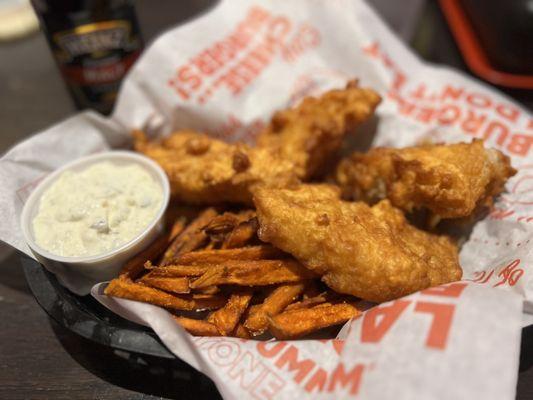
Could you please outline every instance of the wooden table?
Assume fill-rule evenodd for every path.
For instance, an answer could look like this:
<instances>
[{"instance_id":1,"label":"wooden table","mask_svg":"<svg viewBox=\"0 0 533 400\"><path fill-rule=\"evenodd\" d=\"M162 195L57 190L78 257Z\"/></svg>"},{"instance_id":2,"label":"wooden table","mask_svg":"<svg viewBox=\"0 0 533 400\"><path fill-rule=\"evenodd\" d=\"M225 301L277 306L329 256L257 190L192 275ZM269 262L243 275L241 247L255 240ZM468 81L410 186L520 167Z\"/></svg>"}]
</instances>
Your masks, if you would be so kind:
<instances>
[{"instance_id":1,"label":"wooden table","mask_svg":"<svg viewBox=\"0 0 533 400\"><path fill-rule=\"evenodd\" d=\"M0 385L0 399L156 399L163 398L196 399L213 398L213 388L209 380L176 362L146 357L128 360L125 355L76 336L49 319L34 300L27 286L17 254L12 253L0 263ZM15 142L75 112L49 51L43 35L39 33L29 38L0 46L0 117L2 133L0 137L0 151L4 151ZM162 30L197 13L211 4L211 0L189 0L185 1L143 0L136 4L144 36L148 41ZM533 367L520 373L517 400L533 399Z\"/></svg>"}]
</instances>

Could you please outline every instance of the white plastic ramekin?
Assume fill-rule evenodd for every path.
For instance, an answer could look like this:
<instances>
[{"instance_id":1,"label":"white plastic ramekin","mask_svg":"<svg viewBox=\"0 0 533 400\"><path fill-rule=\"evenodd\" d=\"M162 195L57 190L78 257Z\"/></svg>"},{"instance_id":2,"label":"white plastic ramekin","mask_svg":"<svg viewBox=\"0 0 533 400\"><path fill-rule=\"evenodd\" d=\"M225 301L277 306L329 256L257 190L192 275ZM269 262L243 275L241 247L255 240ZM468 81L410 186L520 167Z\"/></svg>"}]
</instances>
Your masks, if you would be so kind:
<instances>
[{"instance_id":1,"label":"white plastic ramekin","mask_svg":"<svg viewBox=\"0 0 533 400\"><path fill-rule=\"evenodd\" d=\"M168 178L165 173L157 163L146 157L130 151L110 151L84 157L67 164L55 171L45 178L31 194L24 206L21 217L21 227L26 242L37 259L51 271L57 274L60 281L70 283L66 285L79 294L87 294L93 284L111 279L116 276L124 262L131 258L150 244L164 228L164 214L169 202L170 194ZM163 200L161 206L153 220L134 238L128 242L106 253L93 256L79 257L65 257L54 254L40 247L35 241L32 226L32 222L38 210L41 196L58 177L66 170L80 171L93 164L106 161L121 165L130 164L138 164L148 172L160 186L163 194Z\"/></svg>"}]
</instances>

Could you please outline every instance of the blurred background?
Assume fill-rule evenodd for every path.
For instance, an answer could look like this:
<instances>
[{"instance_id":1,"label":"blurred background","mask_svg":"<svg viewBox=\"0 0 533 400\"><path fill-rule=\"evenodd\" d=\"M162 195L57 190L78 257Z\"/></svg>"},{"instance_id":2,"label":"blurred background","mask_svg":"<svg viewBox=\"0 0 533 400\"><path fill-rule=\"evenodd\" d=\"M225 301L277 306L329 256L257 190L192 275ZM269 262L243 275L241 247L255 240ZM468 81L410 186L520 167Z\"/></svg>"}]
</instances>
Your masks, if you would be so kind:
<instances>
[{"instance_id":1,"label":"blurred background","mask_svg":"<svg viewBox=\"0 0 533 400\"><path fill-rule=\"evenodd\" d=\"M533 0L401 0L369 0L399 36L426 60L452 66L462 70L497 87L530 108L533 103ZM38 23L29 0L0 0L0 119L3 133L0 137L0 152L4 151L18 141L76 112L76 107L69 93L47 42L47 37L38 27ZM154 0L120 1L90 1L103 9L106 3L113 4L110 13L130 7L137 16L140 36L146 47L161 32L204 12L216 4L217 0ZM67 23L77 23L75 9L82 9L87 2L78 0L64 1L33 0L33 4L44 16L49 35L62 30L65 22L48 16L44 11L47 4L54 5L59 12L71 12L73 16ZM486 60L484 67L474 71L472 63L480 59ZM478 52L472 51L472 40L477 44Z\"/></svg>"}]
</instances>

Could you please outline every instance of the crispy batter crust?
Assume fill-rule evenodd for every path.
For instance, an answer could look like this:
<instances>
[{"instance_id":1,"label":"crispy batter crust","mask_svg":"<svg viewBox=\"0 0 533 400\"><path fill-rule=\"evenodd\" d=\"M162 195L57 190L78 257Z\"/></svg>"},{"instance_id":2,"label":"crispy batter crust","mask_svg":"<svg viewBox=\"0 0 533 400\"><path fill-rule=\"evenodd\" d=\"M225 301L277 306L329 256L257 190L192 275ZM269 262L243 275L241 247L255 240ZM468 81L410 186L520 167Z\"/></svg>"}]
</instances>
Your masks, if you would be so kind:
<instances>
[{"instance_id":1,"label":"crispy batter crust","mask_svg":"<svg viewBox=\"0 0 533 400\"><path fill-rule=\"evenodd\" d=\"M325 185L303 185L296 189L259 189L254 196L260 227L259 238L291 254L310 269L322 275L322 280L335 291L356 296L366 300L381 302L400 297L425 288L461 279L462 271L458 262L457 248L448 238L421 231L407 223L402 213L385 200L373 207L361 202L351 203L340 200L338 191Z\"/></svg>"},{"instance_id":2,"label":"crispy batter crust","mask_svg":"<svg viewBox=\"0 0 533 400\"><path fill-rule=\"evenodd\" d=\"M344 198L367 201L373 203L387 197L397 207L409 212L418 208L426 208L442 218L460 218L469 216L481 207L492 206L493 198L504 190L504 183L517 172L511 167L509 158L496 149L484 149L483 140L475 140L471 143L460 143L448 145L425 145L399 149L387 148L375 148L364 154L355 153L340 162L336 172L336 181L342 189Z\"/></svg>"},{"instance_id":3,"label":"crispy batter crust","mask_svg":"<svg viewBox=\"0 0 533 400\"><path fill-rule=\"evenodd\" d=\"M257 142L260 147L274 147L279 148L284 158L290 159L295 163L298 176L305 181L313 176L339 148L344 137L362 123L371 117L381 100L380 96L373 90L359 87L357 81L353 80L348 83L345 89L337 89L329 91L317 98L313 97L306 97L297 107L276 112L269 125L259 136Z\"/></svg>"},{"instance_id":4,"label":"crispy batter crust","mask_svg":"<svg viewBox=\"0 0 533 400\"><path fill-rule=\"evenodd\" d=\"M191 131L178 131L160 142L149 142L143 132L135 131L134 136L136 150L153 159L163 168L169 178L172 194L175 199L194 204L214 204L229 202L251 204L251 192L254 187L262 184L275 187L286 187L298 181L294 171L294 164L281 156L279 150L271 148L252 148L243 144L230 144L211 138L204 134Z\"/></svg>"}]
</instances>

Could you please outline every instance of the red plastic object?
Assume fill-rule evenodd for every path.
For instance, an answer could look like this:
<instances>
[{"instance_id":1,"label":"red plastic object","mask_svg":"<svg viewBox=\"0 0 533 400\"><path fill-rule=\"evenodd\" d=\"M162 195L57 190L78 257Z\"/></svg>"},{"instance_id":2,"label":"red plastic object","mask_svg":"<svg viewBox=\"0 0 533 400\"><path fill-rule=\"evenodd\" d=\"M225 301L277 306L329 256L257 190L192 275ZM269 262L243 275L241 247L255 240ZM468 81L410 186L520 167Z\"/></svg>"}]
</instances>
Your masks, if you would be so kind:
<instances>
[{"instance_id":1,"label":"red plastic object","mask_svg":"<svg viewBox=\"0 0 533 400\"><path fill-rule=\"evenodd\" d=\"M469 68L476 74L485 80L496 85L512 88L525 89L533 89L533 75L513 74L498 70L490 64L489 60L475 33L473 28L463 8L460 0L439 0L441 7L465 61Z\"/></svg>"}]
</instances>

